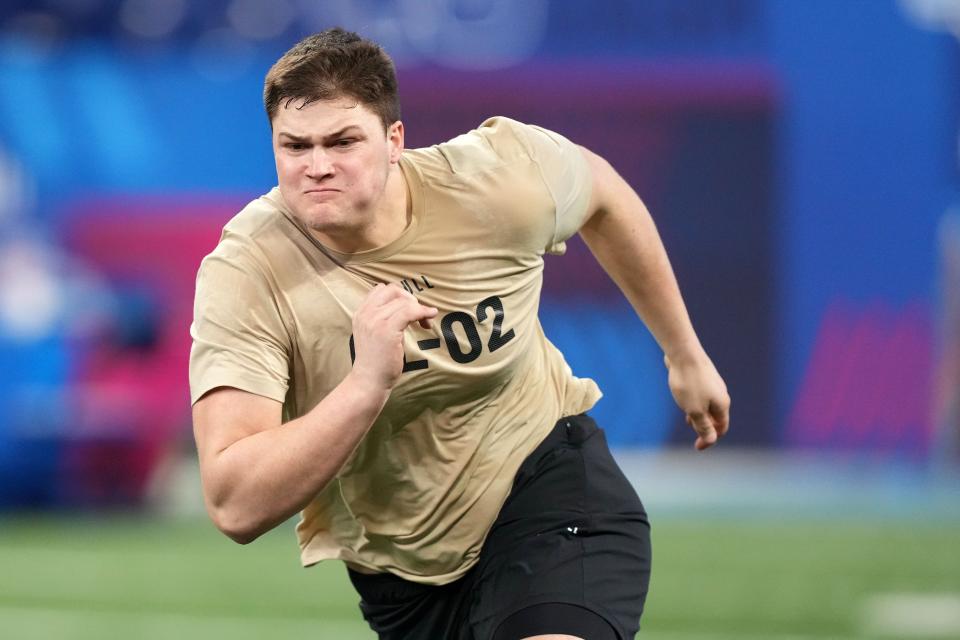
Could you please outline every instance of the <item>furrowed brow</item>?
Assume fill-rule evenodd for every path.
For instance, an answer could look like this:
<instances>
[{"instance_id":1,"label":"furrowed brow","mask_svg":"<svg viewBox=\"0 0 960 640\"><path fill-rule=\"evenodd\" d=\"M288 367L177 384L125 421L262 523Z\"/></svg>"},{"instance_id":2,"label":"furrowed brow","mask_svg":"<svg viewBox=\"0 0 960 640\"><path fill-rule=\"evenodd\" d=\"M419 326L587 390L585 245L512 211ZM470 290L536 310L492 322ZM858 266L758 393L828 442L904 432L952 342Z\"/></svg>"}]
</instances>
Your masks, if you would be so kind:
<instances>
[{"instance_id":1,"label":"furrowed brow","mask_svg":"<svg viewBox=\"0 0 960 640\"><path fill-rule=\"evenodd\" d=\"M350 133L358 132L362 133L362 129L356 125L349 125L334 132L324 135L322 139L329 141L340 137ZM278 132L278 137L287 139L293 142L302 143L311 143L311 136L302 136L284 131Z\"/></svg>"},{"instance_id":2,"label":"furrowed brow","mask_svg":"<svg viewBox=\"0 0 960 640\"><path fill-rule=\"evenodd\" d=\"M352 133L354 129L359 132L363 132L361 128L355 125L349 125L339 130L329 134L325 136L325 139L329 140L338 138L349 133Z\"/></svg>"},{"instance_id":3,"label":"furrowed brow","mask_svg":"<svg viewBox=\"0 0 960 640\"><path fill-rule=\"evenodd\" d=\"M309 137L300 136L287 132L282 131L278 133L278 137L283 137L295 142L310 142Z\"/></svg>"}]
</instances>

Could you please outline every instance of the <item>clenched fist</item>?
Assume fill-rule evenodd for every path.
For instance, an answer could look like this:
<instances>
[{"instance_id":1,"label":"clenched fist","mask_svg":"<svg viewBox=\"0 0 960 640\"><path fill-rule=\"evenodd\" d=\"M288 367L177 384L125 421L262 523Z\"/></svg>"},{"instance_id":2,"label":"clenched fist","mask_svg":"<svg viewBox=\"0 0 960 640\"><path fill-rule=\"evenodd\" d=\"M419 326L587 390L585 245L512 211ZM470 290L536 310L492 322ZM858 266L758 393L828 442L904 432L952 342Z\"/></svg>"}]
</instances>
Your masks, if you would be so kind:
<instances>
[{"instance_id":1,"label":"clenched fist","mask_svg":"<svg viewBox=\"0 0 960 640\"><path fill-rule=\"evenodd\" d=\"M678 362L673 362L665 355L664 362L669 371L668 384L676 402L686 415L686 422L696 431L695 449L702 450L711 447L727 432L729 425L730 398L725 383L710 360L704 352L695 357Z\"/></svg>"},{"instance_id":2,"label":"clenched fist","mask_svg":"<svg viewBox=\"0 0 960 640\"><path fill-rule=\"evenodd\" d=\"M353 374L377 389L390 390L396 383L402 371L403 363L403 333L410 324L418 322L425 328L429 328L429 319L437 315L438 309L420 304L414 296L398 285L377 284L362 302L353 319L353 331L356 357L353 366Z\"/></svg>"}]
</instances>

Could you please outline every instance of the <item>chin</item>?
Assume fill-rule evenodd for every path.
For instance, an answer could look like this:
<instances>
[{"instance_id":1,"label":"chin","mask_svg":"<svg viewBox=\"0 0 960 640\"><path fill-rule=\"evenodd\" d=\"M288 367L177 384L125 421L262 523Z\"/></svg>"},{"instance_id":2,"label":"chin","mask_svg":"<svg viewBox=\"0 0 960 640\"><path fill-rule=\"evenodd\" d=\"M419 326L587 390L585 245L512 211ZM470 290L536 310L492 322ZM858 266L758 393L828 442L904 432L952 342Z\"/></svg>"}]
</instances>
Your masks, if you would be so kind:
<instances>
[{"instance_id":1,"label":"chin","mask_svg":"<svg viewBox=\"0 0 960 640\"><path fill-rule=\"evenodd\" d=\"M339 211L327 206L319 206L315 203L302 203L302 206L297 208L294 212L297 218L301 220L305 225L313 229L322 230L325 228L340 226L342 216Z\"/></svg>"},{"instance_id":2,"label":"chin","mask_svg":"<svg viewBox=\"0 0 960 640\"><path fill-rule=\"evenodd\" d=\"M350 232L354 225L349 224L340 216L327 213L312 213L300 218L307 227L314 231L324 234L334 236Z\"/></svg>"}]
</instances>

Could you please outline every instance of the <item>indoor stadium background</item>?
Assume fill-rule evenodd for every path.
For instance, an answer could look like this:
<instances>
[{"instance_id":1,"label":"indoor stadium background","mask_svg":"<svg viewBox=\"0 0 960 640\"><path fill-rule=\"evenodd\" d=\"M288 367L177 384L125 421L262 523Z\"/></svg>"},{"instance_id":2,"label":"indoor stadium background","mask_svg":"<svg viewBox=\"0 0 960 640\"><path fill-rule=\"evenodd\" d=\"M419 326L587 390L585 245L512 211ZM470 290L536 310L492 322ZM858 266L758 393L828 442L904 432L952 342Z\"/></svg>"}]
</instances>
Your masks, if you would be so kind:
<instances>
[{"instance_id":1,"label":"indoor stadium background","mask_svg":"<svg viewBox=\"0 0 960 640\"><path fill-rule=\"evenodd\" d=\"M369 638L340 564L301 570L290 523L247 547L236 546L205 521L190 429L187 367L194 275L228 217L276 183L261 79L273 61L301 36L338 24L381 42L397 61L408 147L438 143L498 113L551 128L607 157L646 199L664 240L696 327L733 397L731 432L718 448L700 454L670 396L659 349L581 243L571 241L567 256L547 258L541 321L577 373L597 380L606 395L594 411L650 512L654 528L654 574L641 637L669 639L960 638L960 48L960 2L951 0L214 0L6 0L0 4L0 638Z\"/></svg>"}]
</instances>

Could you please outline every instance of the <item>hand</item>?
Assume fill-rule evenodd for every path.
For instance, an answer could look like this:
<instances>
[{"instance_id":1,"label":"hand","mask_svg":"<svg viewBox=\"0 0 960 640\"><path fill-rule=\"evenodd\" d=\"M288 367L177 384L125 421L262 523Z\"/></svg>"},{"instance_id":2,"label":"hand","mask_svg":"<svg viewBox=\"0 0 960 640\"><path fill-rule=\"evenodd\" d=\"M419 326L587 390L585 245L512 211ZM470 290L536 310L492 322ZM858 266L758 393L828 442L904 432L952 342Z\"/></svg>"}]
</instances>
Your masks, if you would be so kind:
<instances>
[{"instance_id":1,"label":"hand","mask_svg":"<svg viewBox=\"0 0 960 640\"><path fill-rule=\"evenodd\" d=\"M417 322L425 328L429 328L429 319L437 315L438 309L420 304L413 295L397 285L378 284L365 298L353 318L355 357L352 373L378 390L390 390L396 383L402 371L404 355L403 348L403 333L411 323Z\"/></svg>"},{"instance_id":2,"label":"hand","mask_svg":"<svg viewBox=\"0 0 960 640\"><path fill-rule=\"evenodd\" d=\"M676 402L686 415L686 421L697 433L695 444L696 450L703 450L714 445L728 430L730 401L726 386L710 359L702 352L696 357L674 364L665 354L664 362L668 370L668 384Z\"/></svg>"}]
</instances>

